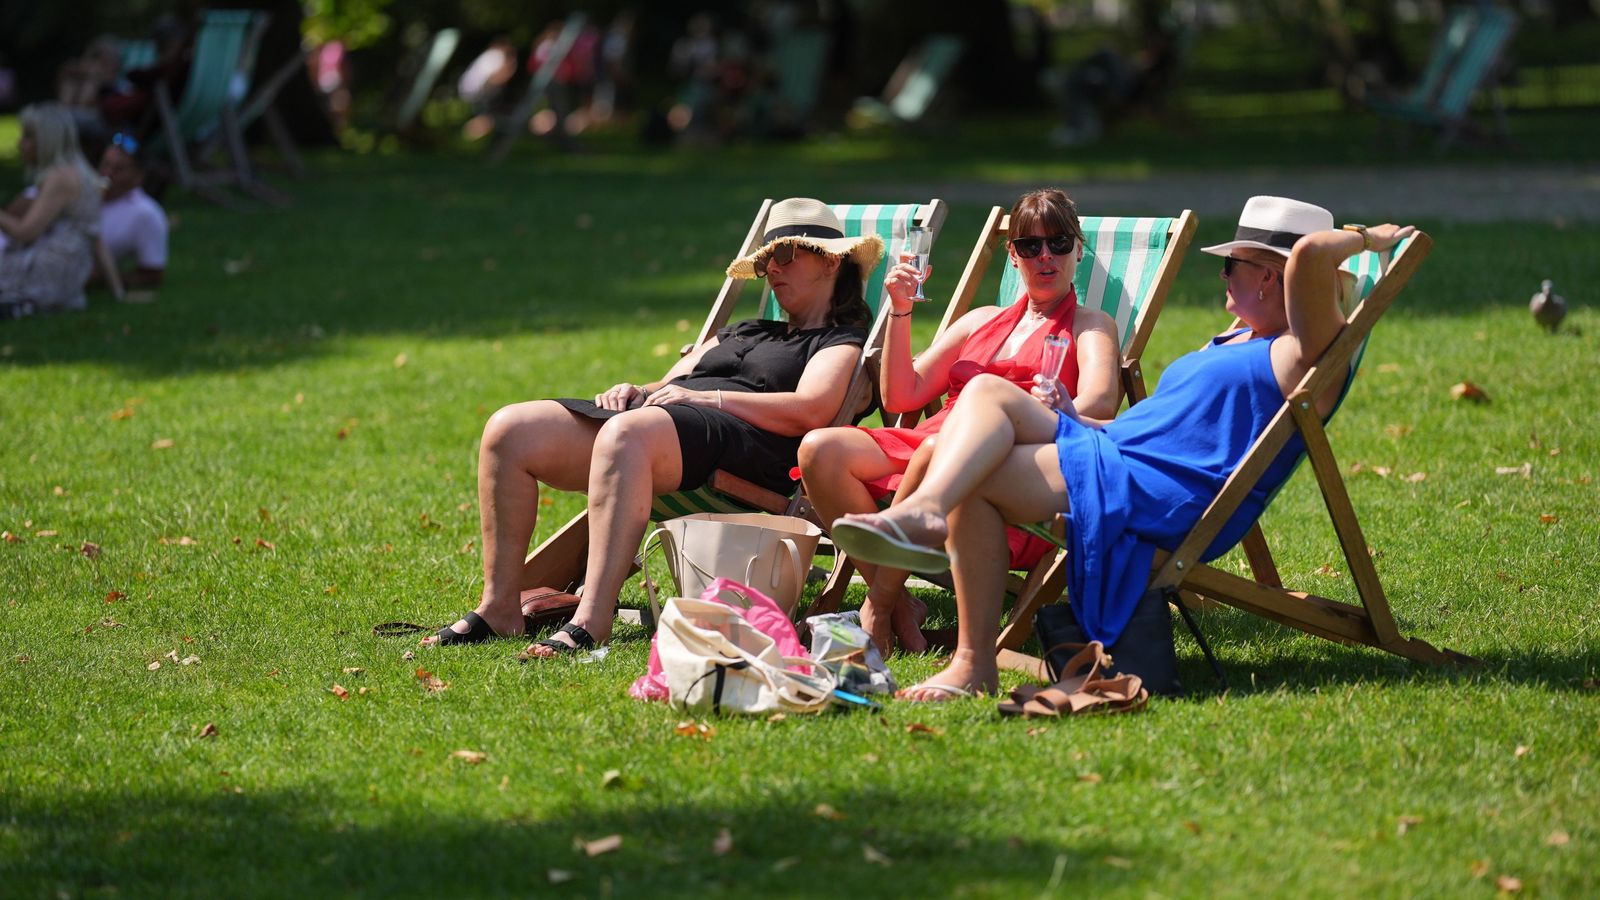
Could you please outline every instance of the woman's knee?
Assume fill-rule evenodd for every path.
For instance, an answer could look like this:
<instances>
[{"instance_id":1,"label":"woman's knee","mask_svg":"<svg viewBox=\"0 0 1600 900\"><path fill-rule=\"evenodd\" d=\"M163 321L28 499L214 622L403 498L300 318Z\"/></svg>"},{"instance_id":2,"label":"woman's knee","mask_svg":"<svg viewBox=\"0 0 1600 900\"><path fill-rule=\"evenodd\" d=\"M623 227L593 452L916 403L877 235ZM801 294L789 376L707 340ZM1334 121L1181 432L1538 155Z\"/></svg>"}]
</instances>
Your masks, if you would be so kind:
<instances>
[{"instance_id":1,"label":"woman's knee","mask_svg":"<svg viewBox=\"0 0 1600 900\"><path fill-rule=\"evenodd\" d=\"M593 448L594 458L598 460L602 458L613 459L652 453L664 427L670 430L672 421L663 413L659 416L645 414L659 410L633 410L606 420L600 427L596 435Z\"/></svg>"},{"instance_id":2,"label":"woman's knee","mask_svg":"<svg viewBox=\"0 0 1600 900\"><path fill-rule=\"evenodd\" d=\"M832 428L823 428L810 431L802 438L797 455L799 465L804 474L813 475L823 472L823 470L838 464L846 449L844 432L856 429Z\"/></svg>"}]
</instances>

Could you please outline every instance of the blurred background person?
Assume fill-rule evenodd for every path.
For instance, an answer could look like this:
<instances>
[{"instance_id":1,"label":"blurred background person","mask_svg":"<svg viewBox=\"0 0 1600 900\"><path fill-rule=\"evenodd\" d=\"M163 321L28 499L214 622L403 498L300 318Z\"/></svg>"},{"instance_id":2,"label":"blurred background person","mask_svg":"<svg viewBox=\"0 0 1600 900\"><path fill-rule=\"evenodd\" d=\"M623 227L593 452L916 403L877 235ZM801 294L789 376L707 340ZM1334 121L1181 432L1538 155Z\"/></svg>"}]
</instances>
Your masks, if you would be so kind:
<instances>
[{"instance_id":1,"label":"blurred background person","mask_svg":"<svg viewBox=\"0 0 1600 900\"><path fill-rule=\"evenodd\" d=\"M32 196L21 196L0 213L0 231L8 240L0 256L0 318L19 318L36 313L83 309L87 305L83 289L89 277L100 226L101 180L83 156L71 110L58 102L27 106L20 115L22 130L17 151L34 188Z\"/></svg>"},{"instance_id":2,"label":"blurred background person","mask_svg":"<svg viewBox=\"0 0 1600 900\"><path fill-rule=\"evenodd\" d=\"M144 190L145 171L138 142L130 136L119 133L112 138L100 160L99 172L106 182L100 216L100 236L120 270L122 283L128 291L128 300L149 300L152 292L162 284L168 259L169 221L161 205Z\"/></svg>"}]
</instances>

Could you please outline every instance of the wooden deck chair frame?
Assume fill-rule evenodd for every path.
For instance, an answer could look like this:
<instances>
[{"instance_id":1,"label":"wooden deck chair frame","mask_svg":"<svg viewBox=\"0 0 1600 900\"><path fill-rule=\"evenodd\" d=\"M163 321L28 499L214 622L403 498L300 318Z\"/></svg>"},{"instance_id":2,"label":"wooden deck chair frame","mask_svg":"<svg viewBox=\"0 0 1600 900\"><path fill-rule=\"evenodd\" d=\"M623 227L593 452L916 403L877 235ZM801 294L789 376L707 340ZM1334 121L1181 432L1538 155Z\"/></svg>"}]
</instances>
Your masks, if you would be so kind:
<instances>
[{"instance_id":1,"label":"wooden deck chair frame","mask_svg":"<svg viewBox=\"0 0 1600 900\"><path fill-rule=\"evenodd\" d=\"M490 151L490 159L494 162L501 162L506 158L517 139L526 133L539 101L544 98L561 64L565 61L587 21L587 17L581 12L572 12L566 19L555 40L550 54L532 75L525 93L509 114L496 120L496 137Z\"/></svg>"},{"instance_id":2,"label":"wooden deck chair frame","mask_svg":"<svg viewBox=\"0 0 1600 900\"><path fill-rule=\"evenodd\" d=\"M294 76L305 71L307 52L303 50L293 53L273 70L264 81L253 84L261 44L271 23L271 13L257 11L253 28L241 57L239 70L245 80L247 96L241 100L234 114L235 124L241 135L259 118L263 123L281 159L295 178L304 177L305 167L293 137L282 117L274 105L277 96Z\"/></svg>"},{"instance_id":3,"label":"wooden deck chair frame","mask_svg":"<svg viewBox=\"0 0 1600 900\"><path fill-rule=\"evenodd\" d=\"M1432 663L1475 664L1474 658L1400 635L1314 400L1347 374L1358 359L1372 330L1431 250L1431 237L1419 231L1396 253L1369 294L1352 311L1345 326L1288 397L1177 549L1170 553L1158 551L1149 587L1165 591L1189 591L1305 632L1342 643L1369 646L1407 658ZM1254 578L1245 578L1199 562L1201 555L1294 434L1300 433L1304 446L1361 604L1347 603L1283 587L1258 524L1243 543ZM1000 639L1000 665L1034 673L1040 672L1039 659L1018 652L1027 638L1040 598L1018 604ZM1059 558L1052 581L1065 584L1065 567Z\"/></svg>"},{"instance_id":4,"label":"wooden deck chair frame","mask_svg":"<svg viewBox=\"0 0 1600 900\"><path fill-rule=\"evenodd\" d=\"M227 195L212 189L218 184L235 184L250 191L256 184L229 94L230 83L258 23L255 12L242 10L209 10L205 15L195 43L194 58L180 102L174 103L170 86L163 80L154 85L154 100L162 136L159 149L171 157L179 185L221 205L234 205ZM201 172L195 164L215 146L212 139L219 140L229 162L228 168Z\"/></svg>"},{"instance_id":5,"label":"wooden deck chair frame","mask_svg":"<svg viewBox=\"0 0 1600 900\"><path fill-rule=\"evenodd\" d=\"M658 496L651 512L654 519L700 511L765 512L815 518L799 489L787 497L720 470L713 473L706 487L689 495L668 495L666 503ZM525 560L521 585L524 590L545 585L574 591L583 576L588 546L587 511L581 512L531 551ZM882 278L894 249L892 242L869 284L877 286L874 321L834 424L846 424L872 395L876 356L886 332L888 304L882 300ZM748 280L726 277L694 342L684 347L684 353L712 337L731 320ZM916 205L912 221L930 229L936 240L949 211L945 202L936 198ZM759 248L773 200L764 200L735 256L740 258ZM776 307L763 281L763 314L771 316ZM863 217L873 214L878 205L863 205ZM897 231L906 223L896 221Z\"/></svg>"},{"instance_id":6,"label":"wooden deck chair frame","mask_svg":"<svg viewBox=\"0 0 1600 900\"><path fill-rule=\"evenodd\" d=\"M1091 299L1117 320L1122 354L1120 380L1123 395L1133 403L1147 395L1139 361L1199 222L1193 212L1186 209L1173 218L1125 217L1084 217L1080 220L1091 252L1086 252L1073 280L1084 285L1079 303ZM1004 260L1004 244L1010 229L1009 213L993 206L935 334L943 334L954 322L970 310L997 251ZM1164 243L1152 266L1136 268L1132 285L1127 280L1127 270L1112 272L1118 248L1129 253L1126 226L1147 231L1163 227ZM1064 569L1057 571L1049 556L1019 580L1014 576L1009 590L1019 607L1036 602L1037 596L1058 596L1064 586ZM813 613L838 609L856 567L841 554L826 587L813 606ZM921 416L936 412L943 398L923 410L902 416L894 423L899 427L912 427ZM996 300L1005 301L1011 281L1003 277Z\"/></svg>"}]
</instances>

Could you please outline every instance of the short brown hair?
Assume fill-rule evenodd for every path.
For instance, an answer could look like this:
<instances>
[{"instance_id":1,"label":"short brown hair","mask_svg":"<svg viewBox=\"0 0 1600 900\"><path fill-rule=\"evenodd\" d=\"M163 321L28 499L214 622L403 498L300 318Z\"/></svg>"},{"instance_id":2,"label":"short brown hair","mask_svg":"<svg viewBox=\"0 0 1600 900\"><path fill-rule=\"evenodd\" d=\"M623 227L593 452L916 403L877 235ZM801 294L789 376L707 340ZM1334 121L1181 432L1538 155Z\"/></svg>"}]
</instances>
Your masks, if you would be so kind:
<instances>
[{"instance_id":1,"label":"short brown hair","mask_svg":"<svg viewBox=\"0 0 1600 900\"><path fill-rule=\"evenodd\" d=\"M1056 234L1070 234L1080 246L1084 238L1075 204L1064 191L1054 187L1029 192L1017 200L1010 213L1009 234L1014 237L1037 228L1047 235Z\"/></svg>"}]
</instances>

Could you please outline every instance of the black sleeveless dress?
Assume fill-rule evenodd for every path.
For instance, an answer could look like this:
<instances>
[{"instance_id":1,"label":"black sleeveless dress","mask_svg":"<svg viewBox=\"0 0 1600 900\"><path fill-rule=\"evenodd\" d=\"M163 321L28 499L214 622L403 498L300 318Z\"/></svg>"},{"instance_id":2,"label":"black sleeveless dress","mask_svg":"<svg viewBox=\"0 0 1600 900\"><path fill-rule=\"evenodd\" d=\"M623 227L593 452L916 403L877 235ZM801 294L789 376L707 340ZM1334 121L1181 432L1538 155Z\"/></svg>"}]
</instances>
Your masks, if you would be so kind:
<instances>
[{"instance_id":1,"label":"black sleeveless dress","mask_svg":"<svg viewBox=\"0 0 1600 900\"><path fill-rule=\"evenodd\" d=\"M669 382L696 391L753 392L794 392L810 359L823 349L842 344L862 346L866 339L865 329L852 326L829 326L791 331L787 323L767 320L745 320L718 331L718 344L703 355L692 372ZM795 486L788 473L797 463L797 451L802 436L785 436L761 429L721 409L675 404L659 407L672 416L681 449L682 477L678 490L692 490L704 485L712 473L720 468L781 494L789 494ZM604 410L589 400L557 399L570 412L600 421L618 415L620 411Z\"/></svg>"}]
</instances>

